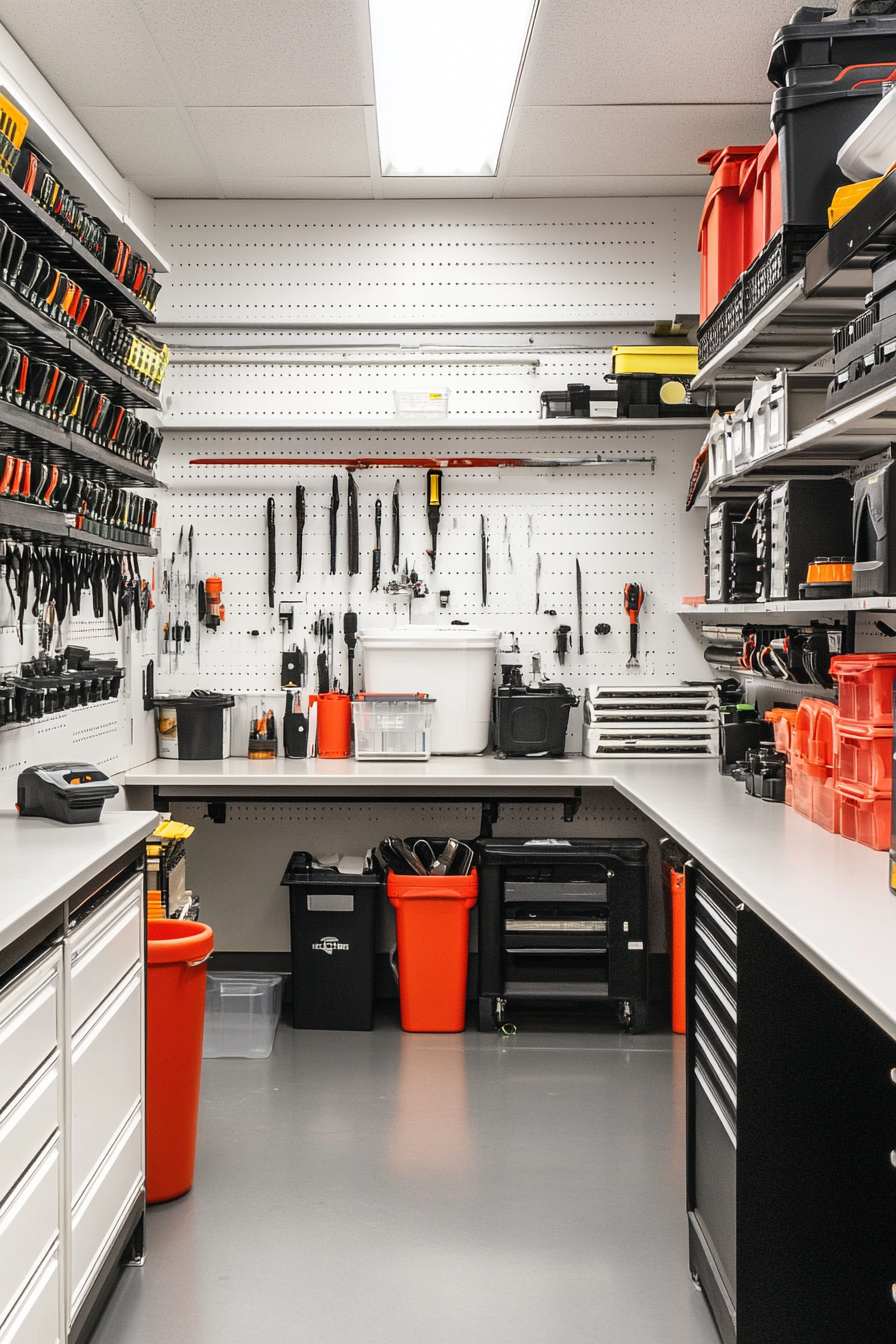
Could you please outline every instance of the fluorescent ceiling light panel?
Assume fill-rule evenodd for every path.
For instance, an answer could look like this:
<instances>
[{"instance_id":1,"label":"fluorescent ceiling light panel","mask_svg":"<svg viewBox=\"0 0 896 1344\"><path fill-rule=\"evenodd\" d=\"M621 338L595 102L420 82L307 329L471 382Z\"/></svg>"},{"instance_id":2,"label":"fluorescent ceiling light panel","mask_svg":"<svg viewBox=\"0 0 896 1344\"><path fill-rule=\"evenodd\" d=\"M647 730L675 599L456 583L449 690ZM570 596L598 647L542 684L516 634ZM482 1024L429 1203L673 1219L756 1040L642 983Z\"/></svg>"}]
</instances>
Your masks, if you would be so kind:
<instances>
[{"instance_id":1,"label":"fluorescent ceiling light panel","mask_svg":"<svg viewBox=\"0 0 896 1344\"><path fill-rule=\"evenodd\" d=\"M369 0L373 49L376 106L382 174L392 176L494 176L536 0Z\"/></svg>"}]
</instances>

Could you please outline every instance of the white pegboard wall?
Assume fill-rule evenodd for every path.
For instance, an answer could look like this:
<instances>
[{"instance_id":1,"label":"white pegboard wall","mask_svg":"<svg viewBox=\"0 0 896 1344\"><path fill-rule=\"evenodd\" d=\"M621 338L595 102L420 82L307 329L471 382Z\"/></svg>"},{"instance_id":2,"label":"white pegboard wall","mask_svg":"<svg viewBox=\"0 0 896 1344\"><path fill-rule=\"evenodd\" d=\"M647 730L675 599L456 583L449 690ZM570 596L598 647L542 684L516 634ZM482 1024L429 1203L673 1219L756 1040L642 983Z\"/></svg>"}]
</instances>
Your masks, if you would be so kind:
<instances>
[{"instance_id":1,"label":"white pegboard wall","mask_svg":"<svg viewBox=\"0 0 896 1344\"><path fill-rule=\"evenodd\" d=\"M697 269L694 258L700 202L688 197L649 200L329 202L160 201L156 203L157 241L173 267L160 297L158 311L161 322L353 326L540 322L649 321L696 309Z\"/></svg>"}]
</instances>

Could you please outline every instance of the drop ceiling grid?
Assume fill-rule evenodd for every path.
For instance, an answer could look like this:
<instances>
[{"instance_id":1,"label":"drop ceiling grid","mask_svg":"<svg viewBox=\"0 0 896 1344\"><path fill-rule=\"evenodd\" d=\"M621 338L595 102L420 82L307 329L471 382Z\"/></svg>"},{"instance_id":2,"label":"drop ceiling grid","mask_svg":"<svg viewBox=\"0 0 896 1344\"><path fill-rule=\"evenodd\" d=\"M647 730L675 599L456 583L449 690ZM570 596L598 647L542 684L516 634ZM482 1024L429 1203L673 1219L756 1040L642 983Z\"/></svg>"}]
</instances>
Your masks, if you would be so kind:
<instances>
[{"instance_id":1,"label":"drop ceiling grid","mask_svg":"<svg viewBox=\"0 0 896 1344\"><path fill-rule=\"evenodd\" d=\"M679 212L696 227L695 202L658 201L574 202L463 203L464 211L446 209L449 203L330 203L326 212L268 202L266 213L251 209L251 203L227 204L210 214L204 203L179 202L177 211L159 209L159 242L173 266L160 300L159 318L165 324L287 324L299 326L453 325L493 323L645 322L693 307L695 296L676 283L676 218Z\"/></svg>"}]
</instances>

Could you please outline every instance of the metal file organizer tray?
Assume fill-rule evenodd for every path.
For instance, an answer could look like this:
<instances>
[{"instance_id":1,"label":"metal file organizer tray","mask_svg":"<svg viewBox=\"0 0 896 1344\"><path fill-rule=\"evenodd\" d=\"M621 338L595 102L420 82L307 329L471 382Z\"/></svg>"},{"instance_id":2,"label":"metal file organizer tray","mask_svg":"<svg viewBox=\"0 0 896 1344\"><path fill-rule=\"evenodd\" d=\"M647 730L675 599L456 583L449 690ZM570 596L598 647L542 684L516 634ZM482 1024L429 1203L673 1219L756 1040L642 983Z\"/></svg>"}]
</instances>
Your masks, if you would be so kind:
<instances>
[{"instance_id":1,"label":"metal file organizer tray","mask_svg":"<svg viewBox=\"0 0 896 1344\"><path fill-rule=\"evenodd\" d=\"M708 683L691 686L587 687L584 698L583 755L589 757L637 758L644 756L684 757L716 757L719 751L718 696L716 688Z\"/></svg>"}]
</instances>

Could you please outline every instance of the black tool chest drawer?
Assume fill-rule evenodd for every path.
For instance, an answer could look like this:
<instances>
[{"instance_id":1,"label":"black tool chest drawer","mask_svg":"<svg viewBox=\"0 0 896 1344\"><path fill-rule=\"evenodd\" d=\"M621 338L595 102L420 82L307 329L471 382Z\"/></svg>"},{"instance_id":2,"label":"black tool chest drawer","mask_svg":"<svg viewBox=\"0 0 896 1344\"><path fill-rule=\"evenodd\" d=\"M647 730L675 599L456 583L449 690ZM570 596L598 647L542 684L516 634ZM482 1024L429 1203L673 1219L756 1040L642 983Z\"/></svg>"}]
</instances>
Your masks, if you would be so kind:
<instances>
[{"instance_id":1,"label":"black tool chest drawer","mask_svg":"<svg viewBox=\"0 0 896 1344\"><path fill-rule=\"evenodd\" d=\"M647 1029L647 845L644 841L483 840L479 842L479 997L481 1030L491 1030L503 1020L508 1003L610 1000L618 1005L621 1017L634 1031Z\"/></svg>"},{"instance_id":2,"label":"black tool chest drawer","mask_svg":"<svg viewBox=\"0 0 896 1344\"><path fill-rule=\"evenodd\" d=\"M687 866L687 1202L691 1271L704 1290L724 1344L896 1344L896 1043L762 919L692 861Z\"/></svg>"}]
</instances>

